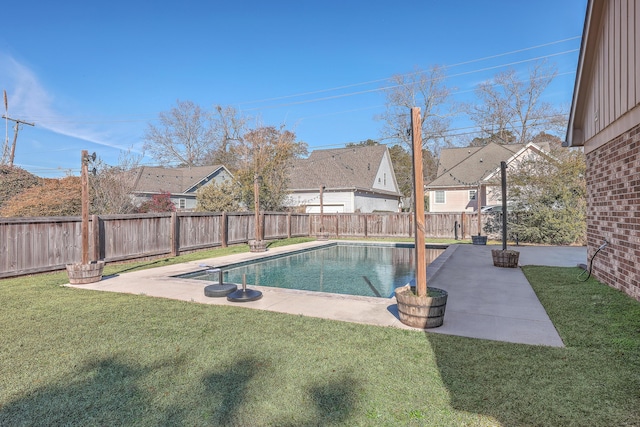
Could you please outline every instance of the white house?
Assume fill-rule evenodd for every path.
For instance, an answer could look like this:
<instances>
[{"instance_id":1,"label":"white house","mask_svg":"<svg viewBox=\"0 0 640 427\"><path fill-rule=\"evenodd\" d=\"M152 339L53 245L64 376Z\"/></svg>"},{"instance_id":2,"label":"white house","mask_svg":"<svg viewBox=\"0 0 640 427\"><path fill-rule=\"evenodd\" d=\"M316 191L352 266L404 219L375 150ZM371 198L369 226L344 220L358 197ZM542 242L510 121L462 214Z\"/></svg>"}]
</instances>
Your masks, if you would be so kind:
<instances>
[{"instance_id":1,"label":"white house","mask_svg":"<svg viewBox=\"0 0 640 427\"><path fill-rule=\"evenodd\" d=\"M291 169L289 190L290 194L287 205L308 213L320 213L320 194L322 186L323 209L325 213L343 213L398 212L401 196L388 150L385 145L374 145L313 151L308 158L295 160Z\"/></svg>"},{"instance_id":2,"label":"white house","mask_svg":"<svg viewBox=\"0 0 640 427\"><path fill-rule=\"evenodd\" d=\"M177 210L193 210L196 206L196 192L199 188L212 182L221 182L233 177L224 165L214 165L212 166L184 167L178 168L152 167L145 166L138 169L133 188L134 204L139 204L150 199L156 194L168 193Z\"/></svg>"}]
</instances>

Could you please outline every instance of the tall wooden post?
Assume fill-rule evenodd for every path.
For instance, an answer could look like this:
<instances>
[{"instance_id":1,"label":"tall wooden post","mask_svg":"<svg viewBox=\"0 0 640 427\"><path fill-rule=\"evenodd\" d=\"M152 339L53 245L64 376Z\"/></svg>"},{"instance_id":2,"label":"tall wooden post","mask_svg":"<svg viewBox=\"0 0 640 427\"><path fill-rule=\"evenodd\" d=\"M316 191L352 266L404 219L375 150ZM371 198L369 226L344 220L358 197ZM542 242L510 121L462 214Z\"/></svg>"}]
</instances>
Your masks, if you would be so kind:
<instances>
[{"instance_id":1,"label":"tall wooden post","mask_svg":"<svg viewBox=\"0 0 640 427\"><path fill-rule=\"evenodd\" d=\"M427 296L426 266L425 245L425 226L424 203L424 187L421 127L420 108L414 106L411 110L413 158L413 173L414 189L415 211L415 244L416 266L416 294L419 296Z\"/></svg>"},{"instance_id":2,"label":"tall wooden post","mask_svg":"<svg viewBox=\"0 0 640 427\"><path fill-rule=\"evenodd\" d=\"M81 150L81 200L82 222L81 226L82 240L82 264L89 264L89 199L88 176L88 163L89 159L87 150Z\"/></svg>"},{"instance_id":3,"label":"tall wooden post","mask_svg":"<svg viewBox=\"0 0 640 427\"><path fill-rule=\"evenodd\" d=\"M260 220L259 209L260 211L259 192L259 178L257 173L254 173L254 214L255 218L254 223L255 221L254 228L254 237L256 241L260 241L261 239Z\"/></svg>"},{"instance_id":4,"label":"tall wooden post","mask_svg":"<svg viewBox=\"0 0 640 427\"><path fill-rule=\"evenodd\" d=\"M502 221L503 225L502 230L502 249L505 250L507 249L507 191L506 168L506 161L501 161L501 176L502 198L502 212L503 216Z\"/></svg>"},{"instance_id":5,"label":"tall wooden post","mask_svg":"<svg viewBox=\"0 0 640 427\"><path fill-rule=\"evenodd\" d=\"M477 227L478 231L477 235L480 236L481 234L482 228L481 207L482 185L483 184L478 183L477 194L476 193L477 209Z\"/></svg>"}]
</instances>

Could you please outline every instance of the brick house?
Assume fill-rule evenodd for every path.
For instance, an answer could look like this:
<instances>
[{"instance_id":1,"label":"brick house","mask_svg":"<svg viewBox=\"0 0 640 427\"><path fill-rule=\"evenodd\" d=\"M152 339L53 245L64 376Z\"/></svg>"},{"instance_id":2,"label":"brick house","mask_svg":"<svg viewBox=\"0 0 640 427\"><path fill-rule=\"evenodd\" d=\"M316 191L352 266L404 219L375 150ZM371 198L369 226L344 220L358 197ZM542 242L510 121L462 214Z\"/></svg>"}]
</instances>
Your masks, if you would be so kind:
<instances>
[{"instance_id":1,"label":"brick house","mask_svg":"<svg viewBox=\"0 0 640 427\"><path fill-rule=\"evenodd\" d=\"M580 55L565 146L584 147L586 159L587 203L587 233L588 259L593 261L592 276L640 301L640 78L640 46L637 35L640 30L640 3L635 0L589 0L587 8ZM596 255L597 250L605 241L609 244Z\"/></svg>"}]
</instances>

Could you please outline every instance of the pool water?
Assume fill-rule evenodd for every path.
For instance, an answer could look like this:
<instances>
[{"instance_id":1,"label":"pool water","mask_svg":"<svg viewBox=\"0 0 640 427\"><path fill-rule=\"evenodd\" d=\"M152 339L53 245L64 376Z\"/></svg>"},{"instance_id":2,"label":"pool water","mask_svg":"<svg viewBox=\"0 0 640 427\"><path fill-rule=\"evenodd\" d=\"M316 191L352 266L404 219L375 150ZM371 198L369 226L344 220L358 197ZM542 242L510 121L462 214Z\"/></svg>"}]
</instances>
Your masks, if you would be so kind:
<instances>
[{"instance_id":1,"label":"pool water","mask_svg":"<svg viewBox=\"0 0 640 427\"><path fill-rule=\"evenodd\" d=\"M411 247L344 245L340 244L332 246L315 249L284 256L223 267L225 282L242 283L244 273L248 285L254 285L322 292L375 297L392 297L395 288L409 283L415 276L415 249ZM218 275L200 271L179 277L218 282ZM427 263L433 261L445 249L427 249Z\"/></svg>"}]
</instances>

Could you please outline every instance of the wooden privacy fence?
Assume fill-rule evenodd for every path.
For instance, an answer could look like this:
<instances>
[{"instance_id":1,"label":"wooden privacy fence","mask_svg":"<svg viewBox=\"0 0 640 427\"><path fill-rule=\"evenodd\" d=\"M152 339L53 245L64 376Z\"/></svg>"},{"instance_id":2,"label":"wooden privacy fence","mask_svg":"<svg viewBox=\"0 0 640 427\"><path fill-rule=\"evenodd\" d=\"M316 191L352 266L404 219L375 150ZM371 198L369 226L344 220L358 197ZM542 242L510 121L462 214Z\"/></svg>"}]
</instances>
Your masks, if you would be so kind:
<instances>
[{"instance_id":1,"label":"wooden privacy fence","mask_svg":"<svg viewBox=\"0 0 640 427\"><path fill-rule=\"evenodd\" d=\"M90 217L89 236L90 259L110 262L172 255L201 249L219 247L247 242L254 239L254 213L211 213L179 212L173 213L118 215L94 215ZM0 278L63 269L67 263L75 263L81 261L81 217L40 217L36 218L0 218ZM325 231L332 237L413 237L414 222L411 213L329 214L324 215L275 212L260 213L263 233L262 240L269 240L293 237L316 236L323 222ZM477 234L477 218L476 214L446 213L426 213L425 217L426 237L468 239L473 234Z\"/></svg>"},{"instance_id":2,"label":"wooden privacy fence","mask_svg":"<svg viewBox=\"0 0 640 427\"><path fill-rule=\"evenodd\" d=\"M311 215L310 222L310 235L315 235L320 232L321 226L332 237L413 237L414 227L413 213L381 213L361 214L339 213L324 214L322 217L318 214ZM425 213L425 237L430 238L447 238L470 239L471 234L477 234L477 214L461 213Z\"/></svg>"}]
</instances>

